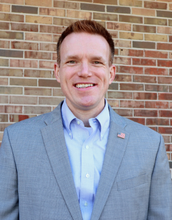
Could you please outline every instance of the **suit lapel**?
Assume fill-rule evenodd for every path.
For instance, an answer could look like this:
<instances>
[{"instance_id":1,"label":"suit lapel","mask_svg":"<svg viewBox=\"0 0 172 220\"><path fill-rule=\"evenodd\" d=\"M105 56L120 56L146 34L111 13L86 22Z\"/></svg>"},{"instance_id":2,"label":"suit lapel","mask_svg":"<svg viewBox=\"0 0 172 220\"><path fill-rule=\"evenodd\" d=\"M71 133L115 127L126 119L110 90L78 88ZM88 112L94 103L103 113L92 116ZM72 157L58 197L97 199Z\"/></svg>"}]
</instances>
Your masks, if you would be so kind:
<instances>
[{"instance_id":1,"label":"suit lapel","mask_svg":"<svg viewBox=\"0 0 172 220\"><path fill-rule=\"evenodd\" d=\"M109 135L103 166L99 183L96 196L92 214L91 220L97 220L99 219L104 207L110 193L110 191L113 185L122 161L126 148L128 141L129 135L124 129L125 125L122 118L115 113L114 113L112 109L110 107L110 111L111 121ZM124 139L119 137L118 138L118 133L122 133L126 134Z\"/></svg>"},{"instance_id":2,"label":"suit lapel","mask_svg":"<svg viewBox=\"0 0 172 220\"><path fill-rule=\"evenodd\" d=\"M41 130L42 134L45 145L46 150L52 169L58 185L60 189L64 199L73 219L77 220L81 220L82 218L77 196L75 188L72 174L68 155L67 148L66 148L62 122L60 115L60 107L59 107L51 114L56 114L54 115L54 120L52 119L53 117L47 119L45 123L50 124L42 129Z\"/></svg>"}]
</instances>

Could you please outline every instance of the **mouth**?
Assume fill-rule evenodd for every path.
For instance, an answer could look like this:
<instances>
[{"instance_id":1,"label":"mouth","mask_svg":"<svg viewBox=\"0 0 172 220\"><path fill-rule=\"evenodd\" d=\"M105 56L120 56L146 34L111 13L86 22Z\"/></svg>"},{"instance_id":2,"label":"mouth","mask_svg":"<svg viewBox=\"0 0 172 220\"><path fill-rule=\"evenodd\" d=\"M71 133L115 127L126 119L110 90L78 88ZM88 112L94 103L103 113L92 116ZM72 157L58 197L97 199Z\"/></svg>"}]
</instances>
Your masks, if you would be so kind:
<instances>
[{"instance_id":1,"label":"mouth","mask_svg":"<svg viewBox=\"0 0 172 220\"><path fill-rule=\"evenodd\" d=\"M86 88L95 86L95 84L75 84L75 87L78 88Z\"/></svg>"}]
</instances>

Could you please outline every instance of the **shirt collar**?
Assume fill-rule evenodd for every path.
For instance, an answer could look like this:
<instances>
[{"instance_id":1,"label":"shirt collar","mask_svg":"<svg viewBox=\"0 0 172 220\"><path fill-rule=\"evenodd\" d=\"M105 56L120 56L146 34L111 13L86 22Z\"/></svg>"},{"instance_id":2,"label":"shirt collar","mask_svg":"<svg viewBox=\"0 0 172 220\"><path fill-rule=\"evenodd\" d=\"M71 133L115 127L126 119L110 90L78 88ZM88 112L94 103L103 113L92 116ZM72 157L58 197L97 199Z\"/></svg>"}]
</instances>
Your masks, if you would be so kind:
<instances>
[{"instance_id":1,"label":"shirt collar","mask_svg":"<svg viewBox=\"0 0 172 220\"><path fill-rule=\"evenodd\" d=\"M108 104L107 100L105 98L105 106L103 110L101 111L99 115L94 118L99 122L100 128L100 130L101 140L109 127L110 121L110 117L109 113ZM66 98L64 101L61 109L63 122L63 125L67 130L69 134L71 131L70 126L73 120L76 119L77 119L71 111L67 105L66 100ZM95 120L92 118L88 120Z\"/></svg>"}]
</instances>

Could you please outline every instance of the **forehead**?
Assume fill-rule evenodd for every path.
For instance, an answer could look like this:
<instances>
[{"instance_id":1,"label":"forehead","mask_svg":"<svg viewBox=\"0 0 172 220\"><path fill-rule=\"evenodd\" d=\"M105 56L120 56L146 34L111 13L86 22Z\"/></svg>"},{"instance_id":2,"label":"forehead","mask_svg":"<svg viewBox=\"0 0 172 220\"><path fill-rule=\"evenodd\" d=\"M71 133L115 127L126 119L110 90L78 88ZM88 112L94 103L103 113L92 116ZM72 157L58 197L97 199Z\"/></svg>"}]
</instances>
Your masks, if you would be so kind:
<instances>
[{"instance_id":1,"label":"forehead","mask_svg":"<svg viewBox=\"0 0 172 220\"><path fill-rule=\"evenodd\" d=\"M80 33L72 33L67 36L63 41L61 45L60 51L61 59L64 57L62 56L66 57L67 55L71 55L88 54L92 55L90 54L96 55L96 54L100 56L100 54L103 56L107 57L109 60L110 49L109 45L106 40L105 38L100 35L96 34L91 34L83 32Z\"/></svg>"}]
</instances>

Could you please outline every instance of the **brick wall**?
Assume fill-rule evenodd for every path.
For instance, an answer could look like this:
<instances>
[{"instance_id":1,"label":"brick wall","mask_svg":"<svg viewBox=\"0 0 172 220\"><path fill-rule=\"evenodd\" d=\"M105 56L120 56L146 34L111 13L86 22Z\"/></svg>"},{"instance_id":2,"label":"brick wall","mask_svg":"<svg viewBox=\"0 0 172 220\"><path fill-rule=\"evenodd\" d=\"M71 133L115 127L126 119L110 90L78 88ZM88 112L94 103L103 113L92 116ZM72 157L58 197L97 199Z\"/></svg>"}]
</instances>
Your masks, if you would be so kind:
<instances>
[{"instance_id":1,"label":"brick wall","mask_svg":"<svg viewBox=\"0 0 172 220\"><path fill-rule=\"evenodd\" d=\"M99 22L109 30L113 37L116 47L116 51L114 59L117 69L116 79L110 87L107 94L107 98L112 107L121 115L145 125L161 133L165 140L168 158L172 160L172 84L172 0L141 0L85 0L81 1L75 0L64 1L56 0L0 0L0 96L0 142L1 142L4 128L13 123L34 116L51 111L64 97L57 82L53 74L53 65L56 60L56 43L60 33L72 22L81 19L93 19Z\"/></svg>"}]
</instances>

